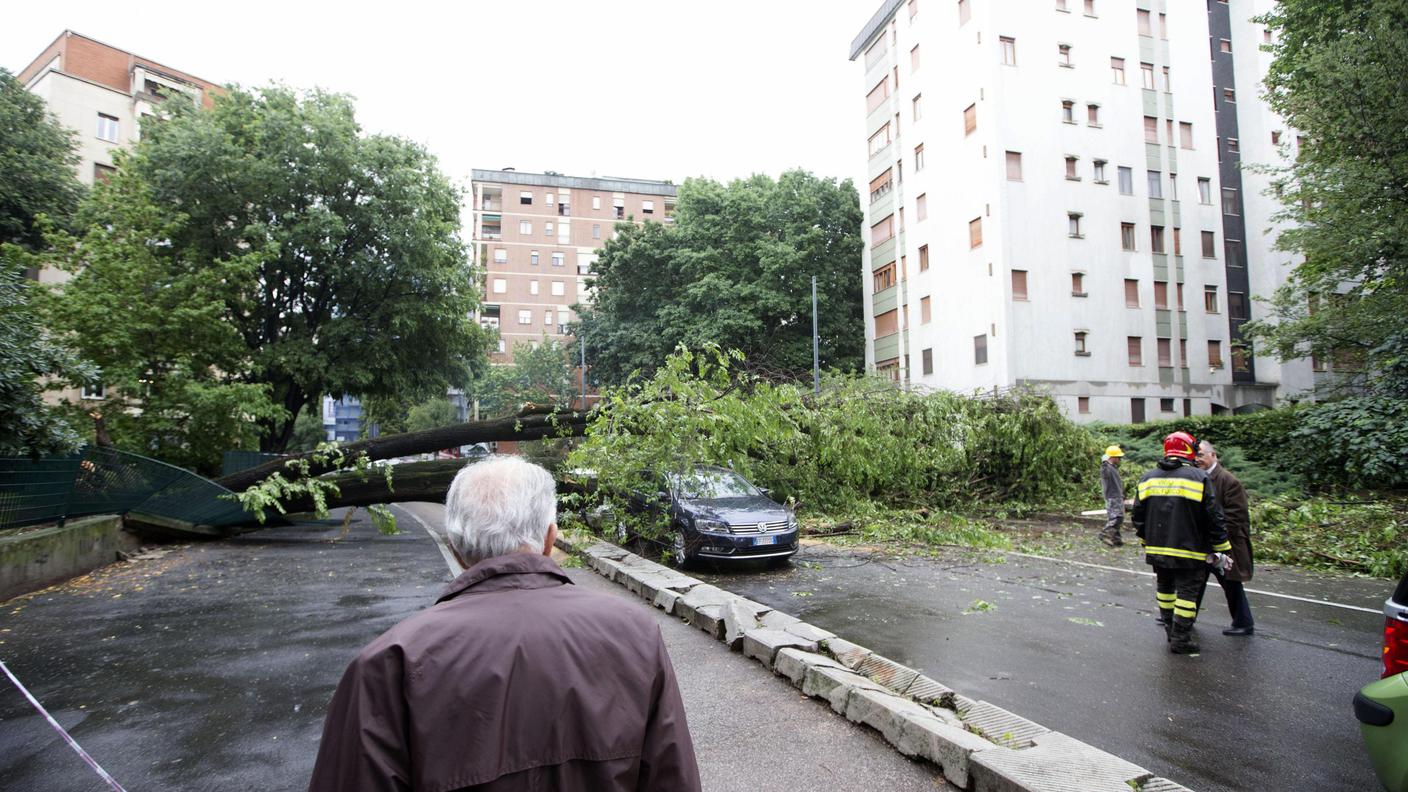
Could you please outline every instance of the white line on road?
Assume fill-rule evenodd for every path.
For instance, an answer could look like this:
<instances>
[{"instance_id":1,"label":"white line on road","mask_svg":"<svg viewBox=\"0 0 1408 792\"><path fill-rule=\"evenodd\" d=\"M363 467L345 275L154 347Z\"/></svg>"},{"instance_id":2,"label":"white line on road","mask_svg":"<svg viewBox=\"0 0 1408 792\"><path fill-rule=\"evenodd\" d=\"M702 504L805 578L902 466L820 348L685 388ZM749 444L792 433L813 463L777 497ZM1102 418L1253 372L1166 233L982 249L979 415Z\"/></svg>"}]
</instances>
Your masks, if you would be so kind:
<instances>
[{"instance_id":1,"label":"white line on road","mask_svg":"<svg viewBox=\"0 0 1408 792\"><path fill-rule=\"evenodd\" d=\"M1246 592L1260 595L1337 608L1375 614L1382 614L1382 610L1334 602L1272 592L1250 588L1245 588ZM1149 577L1155 576L1152 572L1110 566L1010 551L1003 551L1008 555L1074 565L1110 571Z\"/></svg>"},{"instance_id":2,"label":"white line on road","mask_svg":"<svg viewBox=\"0 0 1408 792\"><path fill-rule=\"evenodd\" d=\"M435 543L446 563L449 571L453 575L457 575L459 567L458 563L439 532L434 530L422 519L408 508L398 505L397 508L412 518L427 532Z\"/></svg>"}]
</instances>

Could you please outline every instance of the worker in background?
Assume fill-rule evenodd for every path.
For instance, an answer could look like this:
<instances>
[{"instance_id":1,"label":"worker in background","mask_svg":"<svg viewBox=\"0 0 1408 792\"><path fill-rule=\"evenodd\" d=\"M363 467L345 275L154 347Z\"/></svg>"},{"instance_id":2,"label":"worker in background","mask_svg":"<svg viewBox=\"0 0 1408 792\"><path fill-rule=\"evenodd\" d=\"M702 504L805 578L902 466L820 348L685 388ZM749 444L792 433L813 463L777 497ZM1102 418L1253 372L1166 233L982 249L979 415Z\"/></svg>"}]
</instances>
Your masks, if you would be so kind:
<instances>
[{"instance_id":1,"label":"worker in background","mask_svg":"<svg viewBox=\"0 0 1408 792\"><path fill-rule=\"evenodd\" d=\"M1210 564L1226 571L1233 565L1223 514L1217 503L1213 485L1206 472L1194 466L1198 444L1191 434L1179 431L1164 438L1164 457L1139 480L1131 516L1136 534L1144 545L1147 563L1153 567L1156 577L1156 596L1161 620L1166 626L1170 649L1174 654L1196 654L1200 648L1191 634L1197 615L1197 603L1205 586Z\"/></svg>"},{"instance_id":2,"label":"worker in background","mask_svg":"<svg viewBox=\"0 0 1408 792\"><path fill-rule=\"evenodd\" d=\"M1222 464L1212 443L1205 440L1200 443L1196 461L1198 466L1208 473L1219 506L1223 512L1234 564L1232 569L1224 573L1215 568L1214 572L1225 593L1232 620L1231 626L1223 631L1224 635L1246 637L1254 634L1254 622L1243 584L1252 580L1253 558L1250 536L1249 506L1247 492L1238 479Z\"/></svg>"},{"instance_id":3,"label":"worker in background","mask_svg":"<svg viewBox=\"0 0 1408 792\"><path fill-rule=\"evenodd\" d=\"M1121 528L1124 521L1126 500L1122 480L1119 470L1124 454L1119 445L1111 445L1105 451L1102 457L1101 470L1102 493L1106 504L1107 521L1100 535L1100 541L1112 547L1122 547Z\"/></svg>"}]
</instances>

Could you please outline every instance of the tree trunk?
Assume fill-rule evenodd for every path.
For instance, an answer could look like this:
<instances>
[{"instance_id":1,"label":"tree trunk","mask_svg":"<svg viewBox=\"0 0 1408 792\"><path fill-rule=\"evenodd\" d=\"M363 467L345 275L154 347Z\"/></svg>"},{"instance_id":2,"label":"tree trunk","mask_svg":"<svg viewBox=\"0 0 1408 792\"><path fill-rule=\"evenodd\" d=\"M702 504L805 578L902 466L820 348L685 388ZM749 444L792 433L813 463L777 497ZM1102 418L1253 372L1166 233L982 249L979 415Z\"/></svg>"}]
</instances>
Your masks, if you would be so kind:
<instances>
[{"instance_id":1,"label":"tree trunk","mask_svg":"<svg viewBox=\"0 0 1408 792\"><path fill-rule=\"evenodd\" d=\"M359 453L365 453L368 460L373 461L492 441L521 441L555 437L583 436L592 414L579 412L552 412L540 407L530 406L514 416L484 421L462 423L438 428L386 436L352 443L341 447L347 459L355 458ZM312 451L292 455L217 479L216 483L236 492L247 489L275 472L284 471L287 460L310 457ZM309 475L316 476L333 470L331 466L310 461Z\"/></svg>"}]
</instances>

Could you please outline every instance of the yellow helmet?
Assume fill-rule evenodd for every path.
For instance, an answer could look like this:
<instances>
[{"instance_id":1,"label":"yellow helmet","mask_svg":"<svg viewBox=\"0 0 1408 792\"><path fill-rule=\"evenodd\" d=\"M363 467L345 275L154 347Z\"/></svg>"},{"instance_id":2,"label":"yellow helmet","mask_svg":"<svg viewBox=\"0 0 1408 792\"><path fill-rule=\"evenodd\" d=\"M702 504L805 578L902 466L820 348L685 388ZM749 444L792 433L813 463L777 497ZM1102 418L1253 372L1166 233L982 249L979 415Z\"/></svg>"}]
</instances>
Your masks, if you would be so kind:
<instances>
[{"instance_id":1,"label":"yellow helmet","mask_svg":"<svg viewBox=\"0 0 1408 792\"><path fill-rule=\"evenodd\" d=\"M1104 455L1107 458L1123 457L1124 453L1119 445L1111 445L1105 450Z\"/></svg>"}]
</instances>

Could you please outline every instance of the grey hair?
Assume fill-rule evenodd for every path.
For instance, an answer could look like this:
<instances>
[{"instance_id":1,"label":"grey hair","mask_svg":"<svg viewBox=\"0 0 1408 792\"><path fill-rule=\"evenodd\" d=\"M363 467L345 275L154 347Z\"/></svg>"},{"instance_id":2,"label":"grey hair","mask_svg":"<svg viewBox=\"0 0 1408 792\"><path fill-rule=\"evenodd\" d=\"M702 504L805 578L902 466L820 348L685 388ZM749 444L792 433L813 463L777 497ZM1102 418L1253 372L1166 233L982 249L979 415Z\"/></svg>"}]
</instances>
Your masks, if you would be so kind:
<instances>
[{"instance_id":1,"label":"grey hair","mask_svg":"<svg viewBox=\"0 0 1408 792\"><path fill-rule=\"evenodd\" d=\"M1205 447L1207 453L1216 456L1217 452L1215 446L1209 441L1205 440L1201 440L1200 445Z\"/></svg>"},{"instance_id":2,"label":"grey hair","mask_svg":"<svg viewBox=\"0 0 1408 792\"><path fill-rule=\"evenodd\" d=\"M465 560L481 560L516 552L525 547L542 548L550 525L556 522L555 482L546 469L515 456L499 456L468 466L459 472L452 483L446 498L445 527L446 539Z\"/></svg>"}]
</instances>

